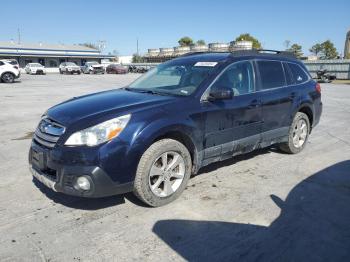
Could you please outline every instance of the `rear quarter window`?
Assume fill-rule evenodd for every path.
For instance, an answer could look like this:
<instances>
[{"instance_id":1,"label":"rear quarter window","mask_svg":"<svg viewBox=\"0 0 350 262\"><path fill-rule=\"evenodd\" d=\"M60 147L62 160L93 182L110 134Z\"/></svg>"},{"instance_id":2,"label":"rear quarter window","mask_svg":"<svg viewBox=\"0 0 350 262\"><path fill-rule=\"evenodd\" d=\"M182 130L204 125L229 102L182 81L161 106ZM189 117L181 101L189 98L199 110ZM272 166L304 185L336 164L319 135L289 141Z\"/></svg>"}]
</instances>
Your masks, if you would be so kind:
<instances>
[{"instance_id":1,"label":"rear quarter window","mask_svg":"<svg viewBox=\"0 0 350 262\"><path fill-rule=\"evenodd\" d=\"M262 89L270 89L285 86L285 77L284 72L281 61L257 61L258 66L260 74Z\"/></svg>"},{"instance_id":2,"label":"rear quarter window","mask_svg":"<svg viewBox=\"0 0 350 262\"><path fill-rule=\"evenodd\" d=\"M308 80L309 79L308 75L305 72L301 67L300 65L291 63L288 63L288 65L292 74L294 82L297 84L302 83Z\"/></svg>"}]
</instances>

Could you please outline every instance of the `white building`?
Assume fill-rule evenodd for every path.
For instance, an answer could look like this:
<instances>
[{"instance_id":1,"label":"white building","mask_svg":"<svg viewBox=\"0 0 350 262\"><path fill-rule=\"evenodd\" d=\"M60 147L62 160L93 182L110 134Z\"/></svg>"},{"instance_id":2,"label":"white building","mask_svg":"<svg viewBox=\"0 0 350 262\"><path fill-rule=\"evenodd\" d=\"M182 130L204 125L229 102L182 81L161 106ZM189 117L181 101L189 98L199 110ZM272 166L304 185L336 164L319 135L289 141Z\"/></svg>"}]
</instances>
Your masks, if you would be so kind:
<instances>
[{"instance_id":1,"label":"white building","mask_svg":"<svg viewBox=\"0 0 350 262\"><path fill-rule=\"evenodd\" d=\"M26 63L37 62L49 68L51 67L53 68L58 67L60 63L69 61L74 62L78 65L83 65L87 61L95 61L99 62L103 59L110 59L114 56L104 55L98 50L91 48L79 45L50 44L40 43L35 44L31 43L22 43L18 44L13 41L7 42L0 42L0 59L16 59L19 63L20 67L25 67Z\"/></svg>"}]
</instances>

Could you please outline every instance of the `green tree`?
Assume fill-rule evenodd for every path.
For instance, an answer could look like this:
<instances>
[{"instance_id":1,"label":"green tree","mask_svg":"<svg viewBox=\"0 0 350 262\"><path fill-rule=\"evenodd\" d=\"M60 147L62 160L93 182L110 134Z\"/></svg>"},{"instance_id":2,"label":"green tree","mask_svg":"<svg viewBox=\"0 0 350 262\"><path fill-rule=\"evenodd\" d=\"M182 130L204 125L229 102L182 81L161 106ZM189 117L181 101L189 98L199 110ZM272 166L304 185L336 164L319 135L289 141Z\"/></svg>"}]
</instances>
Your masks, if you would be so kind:
<instances>
[{"instance_id":1,"label":"green tree","mask_svg":"<svg viewBox=\"0 0 350 262\"><path fill-rule=\"evenodd\" d=\"M261 49L262 47L261 43L256 38L252 36L248 33L245 33L240 35L234 40L237 41L251 41L253 44L253 49Z\"/></svg>"},{"instance_id":2,"label":"green tree","mask_svg":"<svg viewBox=\"0 0 350 262\"><path fill-rule=\"evenodd\" d=\"M322 44L318 43L316 43L316 44L312 46L309 50L310 52L317 56L318 56L318 54L322 51L323 47L322 49Z\"/></svg>"},{"instance_id":3,"label":"green tree","mask_svg":"<svg viewBox=\"0 0 350 262\"><path fill-rule=\"evenodd\" d=\"M137 54L133 54L132 61L132 63L140 63L144 62L144 58L141 56Z\"/></svg>"},{"instance_id":4,"label":"green tree","mask_svg":"<svg viewBox=\"0 0 350 262\"><path fill-rule=\"evenodd\" d=\"M302 47L301 45L295 43L291 45L292 46L285 51L293 52L297 57L297 58L301 58L303 56Z\"/></svg>"},{"instance_id":5,"label":"green tree","mask_svg":"<svg viewBox=\"0 0 350 262\"><path fill-rule=\"evenodd\" d=\"M338 53L334 45L330 40L327 40L321 44L322 49L321 54L321 59L334 59L338 57Z\"/></svg>"},{"instance_id":6,"label":"green tree","mask_svg":"<svg viewBox=\"0 0 350 262\"><path fill-rule=\"evenodd\" d=\"M182 46L189 46L193 45L193 41L192 38L191 38L187 36L185 36L178 40L179 45Z\"/></svg>"},{"instance_id":7,"label":"green tree","mask_svg":"<svg viewBox=\"0 0 350 262\"><path fill-rule=\"evenodd\" d=\"M195 44L200 45L206 45L206 42L203 40L201 39L195 42L197 43Z\"/></svg>"}]
</instances>

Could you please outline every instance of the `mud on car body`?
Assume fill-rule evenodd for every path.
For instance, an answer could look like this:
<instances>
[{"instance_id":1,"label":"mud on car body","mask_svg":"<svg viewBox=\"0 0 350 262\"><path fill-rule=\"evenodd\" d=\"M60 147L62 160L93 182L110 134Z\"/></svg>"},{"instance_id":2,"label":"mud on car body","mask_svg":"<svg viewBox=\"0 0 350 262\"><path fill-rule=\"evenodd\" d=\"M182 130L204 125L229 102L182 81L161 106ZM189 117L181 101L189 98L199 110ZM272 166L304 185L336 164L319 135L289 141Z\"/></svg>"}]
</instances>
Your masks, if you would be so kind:
<instances>
[{"instance_id":1,"label":"mud on car body","mask_svg":"<svg viewBox=\"0 0 350 262\"><path fill-rule=\"evenodd\" d=\"M88 197L100 197L133 191L142 201L152 206L164 205L174 200L182 193L191 174L196 172L203 166L260 148L276 144L284 151L290 153L298 153L304 148L312 128L316 126L319 121L322 110L321 93L320 86L312 80L304 65L290 54L282 52L267 53L260 50L228 53L209 53L189 54L162 64L142 76L127 87L74 98L50 108L43 116L35 132L29 155L30 168L35 178L54 190L67 194Z\"/></svg>"}]
</instances>

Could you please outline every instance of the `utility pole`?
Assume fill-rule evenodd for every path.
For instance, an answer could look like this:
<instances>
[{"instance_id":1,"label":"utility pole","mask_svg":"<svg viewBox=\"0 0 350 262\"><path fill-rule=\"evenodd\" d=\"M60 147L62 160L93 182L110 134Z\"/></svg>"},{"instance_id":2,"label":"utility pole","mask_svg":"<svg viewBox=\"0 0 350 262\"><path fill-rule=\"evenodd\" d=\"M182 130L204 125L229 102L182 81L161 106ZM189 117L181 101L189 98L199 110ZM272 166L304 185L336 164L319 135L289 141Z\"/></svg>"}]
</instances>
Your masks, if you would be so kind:
<instances>
[{"instance_id":1,"label":"utility pole","mask_svg":"<svg viewBox=\"0 0 350 262\"><path fill-rule=\"evenodd\" d=\"M138 37L137 39L137 44L136 42L137 46L137 55L139 55L139 48Z\"/></svg>"},{"instance_id":2,"label":"utility pole","mask_svg":"<svg viewBox=\"0 0 350 262\"><path fill-rule=\"evenodd\" d=\"M20 30L19 27L17 31L19 32L17 32L18 34L18 44L21 44L21 37Z\"/></svg>"}]
</instances>

